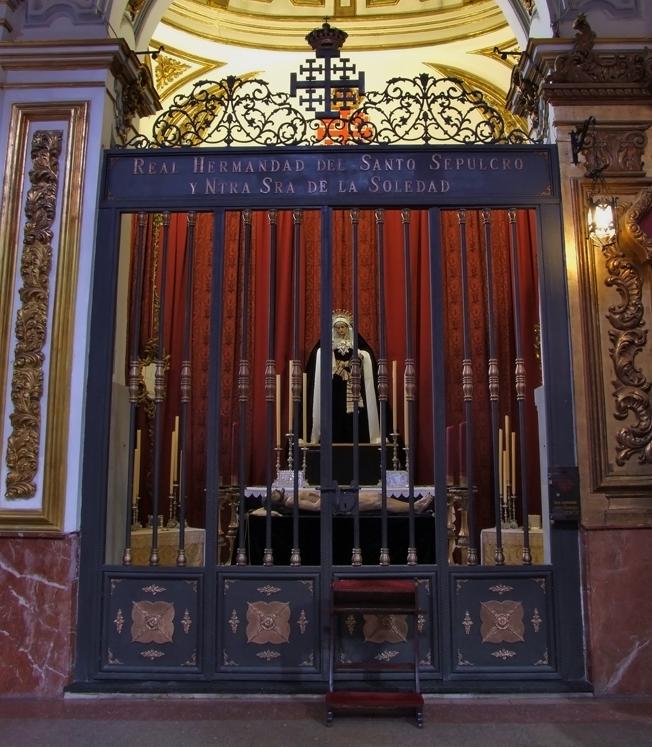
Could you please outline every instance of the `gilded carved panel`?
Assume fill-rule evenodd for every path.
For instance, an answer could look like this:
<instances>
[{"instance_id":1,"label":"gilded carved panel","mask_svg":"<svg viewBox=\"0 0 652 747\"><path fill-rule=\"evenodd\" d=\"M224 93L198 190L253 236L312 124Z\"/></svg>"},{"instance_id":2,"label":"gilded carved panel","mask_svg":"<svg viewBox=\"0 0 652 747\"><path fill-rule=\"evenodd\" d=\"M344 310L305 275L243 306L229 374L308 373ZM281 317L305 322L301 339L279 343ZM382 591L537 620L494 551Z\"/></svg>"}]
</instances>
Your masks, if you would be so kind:
<instances>
[{"instance_id":1,"label":"gilded carved panel","mask_svg":"<svg viewBox=\"0 0 652 747\"><path fill-rule=\"evenodd\" d=\"M221 578L220 610L222 608L218 648L218 668L229 670L254 669L265 672L294 670L299 671L314 670L320 666L320 639L318 577L314 576L265 576L231 575Z\"/></svg>"},{"instance_id":2,"label":"gilded carved panel","mask_svg":"<svg viewBox=\"0 0 652 747\"><path fill-rule=\"evenodd\" d=\"M457 573L452 582L453 670L459 672L469 672L476 668L492 668L500 671L514 669L523 671L554 667L553 613L552 606L551 578L548 574L508 577L500 580L465 576Z\"/></svg>"},{"instance_id":3,"label":"gilded carved panel","mask_svg":"<svg viewBox=\"0 0 652 747\"><path fill-rule=\"evenodd\" d=\"M105 577L105 597L102 642L103 671L139 670L148 671L195 671L200 667L201 613L201 579L195 576L179 577L160 576L148 577L113 574Z\"/></svg>"}]
</instances>

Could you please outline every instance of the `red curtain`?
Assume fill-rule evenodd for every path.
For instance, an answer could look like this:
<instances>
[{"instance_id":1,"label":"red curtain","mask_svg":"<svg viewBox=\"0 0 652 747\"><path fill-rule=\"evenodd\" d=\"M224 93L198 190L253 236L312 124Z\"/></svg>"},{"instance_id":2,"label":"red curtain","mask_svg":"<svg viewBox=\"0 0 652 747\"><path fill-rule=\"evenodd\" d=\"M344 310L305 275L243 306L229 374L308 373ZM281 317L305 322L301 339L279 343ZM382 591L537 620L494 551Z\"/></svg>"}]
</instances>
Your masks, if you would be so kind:
<instances>
[{"instance_id":1,"label":"red curtain","mask_svg":"<svg viewBox=\"0 0 652 747\"><path fill-rule=\"evenodd\" d=\"M240 211L226 213L223 253L220 436L220 468L222 485L235 482L240 421L237 382L242 324L246 312L250 344L251 397L245 426L248 484L265 483L266 417L264 374L268 348L270 227L266 211L253 211L249 297L243 307L243 228ZM197 214L193 278L192 335L191 339L192 391L189 428L189 483L188 519L192 525L202 524L206 467L208 374L213 237L212 214ZM468 210L466 216L469 293L474 379L474 451L479 527L494 524L491 494L492 463L487 372L488 357L485 266L480 211ZM432 390L430 310L430 246L427 210L413 210L409 226L413 350L417 364L416 481L421 484L433 483ZM463 351L458 213L442 211L442 237L433 237L433 246L442 246L441 270L445 301L445 340L434 341L446 360L446 423L456 427L465 420L461 379ZM534 211L518 210L517 215L523 350L527 375L528 480L533 512L538 505L539 481L536 418L531 390L541 382L535 344L538 309ZM170 457L170 437L179 408L179 376L183 346L186 216L176 213L171 217L164 327L164 347L171 360L164 416L162 499L167 495ZM509 242L509 223L506 211L492 211L493 290L500 376L501 416L509 414L514 428L517 422L514 380L515 352ZM403 422L402 373L405 356L405 325L403 228L400 209L384 211L386 359L398 362L399 377L397 411L399 431ZM294 225L291 210L278 211L277 236L275 355L277 372L282 376L281 430L284 435L288 428L288 363L292 356L292 248ZM304 362L319 338L321 245L319 210L305 210L301 221L299 355ZM373 210L359 211L359 331L378 354L378 307L375 215ZM332 225L333 307L351 309L352 290L351 227L349 210L335 210ZM141 338L144 344L153 333L152 275L155 250L161 241L153 224L148 231ZM147 426L140 414L141 428Z\"/></svg>"}]
</instances>

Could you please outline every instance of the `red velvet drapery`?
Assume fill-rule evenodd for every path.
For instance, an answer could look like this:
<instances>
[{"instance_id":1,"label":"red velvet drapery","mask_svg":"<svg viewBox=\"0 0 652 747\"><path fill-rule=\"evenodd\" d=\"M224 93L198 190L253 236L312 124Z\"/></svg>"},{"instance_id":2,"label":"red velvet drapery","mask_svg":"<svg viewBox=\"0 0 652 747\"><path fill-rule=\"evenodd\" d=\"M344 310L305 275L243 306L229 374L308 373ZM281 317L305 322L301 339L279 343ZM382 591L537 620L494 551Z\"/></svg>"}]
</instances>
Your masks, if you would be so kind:
<instances>
[{"instance_id":1,"label":"red velvet drapery","mask_svg":"<svg viewBox=\"0 0 652 747\"><path fill-rule=\"evenodd\" d=\"M417 364L416 481L425 485L433 482L432 387L431 344L435 344L446 359L446 422L456 427L465 420L461 379L463 351L458 217L455 211L442 212L442 234L431 242L442 251L441 273L445 300L445 340L430 341L430 243L427 210L413 210L409 224L413 351ZM209 350L212 338L209 319L212 269L213 226L211 213L197 215L193 278L192 341L192 393L188 433L189 479L188 518L192 525L202 524L207 450L206 431ZM243 229L240 212L234 210L226 215L223 253L220 436L220 469L222 484L234 482L240 421L237 384L243 305ZM491 496L492 461L487 373L488 355L484 251L479 211L468 210L466 216L469 293L474 379L474 451L479 527L494 524ZM264 378L268 347L270 228L266 211L252 212L252 255L247 315L250 344L251 397L245 429L248 484L264 484L266 444ZM162 501L168 492L170 437L179 408L179 374L183 345L186 215L171 215L163 339L170 363L162 449ZM541 380L534 346L538 307L534 211L518 210L517 215L523 350L527 374L528 482L533 512L538 504L539 484L537 436L532 390ZM493 290L501 390L501 415L510 414L514 428L517 422L514 381L515 353L509 243L509 224L506 210L492 211ZM405 351L403 228L400 209L384 211L386 349L388 361L397 360L399 374L397 420L403 430L402 374ZM291 210L280 210L277 221L275 368L282 378L281 431L286 433L288 424L288 363L292 356L292 244L295 227ZM305 210L301 221L299 355L303 362L319 338L321 245L319 210ZM371 209L359 211L359 331L377 353L378 349L378 306L375 215ZM349 210L335 210L332 229L333 307L350 309L352 292L351 226ZM144 342L152 336L152 275L154 249L161 244L154 231L148 231L141 338ZM151 489L151 477L142 479L145 501Z\"/></svg>"}]
</instances>

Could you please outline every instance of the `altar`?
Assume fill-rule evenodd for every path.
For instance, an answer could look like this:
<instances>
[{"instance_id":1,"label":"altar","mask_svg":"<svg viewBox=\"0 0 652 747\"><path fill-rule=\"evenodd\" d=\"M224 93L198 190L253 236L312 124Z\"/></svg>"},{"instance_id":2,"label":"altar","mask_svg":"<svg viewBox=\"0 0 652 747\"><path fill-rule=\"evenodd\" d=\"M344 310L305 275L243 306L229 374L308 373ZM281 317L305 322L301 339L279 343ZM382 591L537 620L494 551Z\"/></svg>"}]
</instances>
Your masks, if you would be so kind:
<instances>
[{"instance_id":1,"label":"altar","mask_svg":"<svg viewBox=\"0 0 652 747\"><path fill-rule=\"evenodd\" d=\"M321 565L321 494L318 488L305 485L300 474L299 489L299 538L302 565ZM358 492L359 544L363 551L363 563L376 564L380 556L382 529L382 496L379 486L364 486ZM291 488L280 488L277 483L272 492L271 520L272 526L272 548L275 564L289 564L293 538L293 517L294 493ZM388 487L386 495L389 552L393 562L405 563L409 545L409 487ZM413 486L414 503L415 541L419 563L435 563L435 551L434 486ZM349 493L343 492L338 502L337 494L333 495L332 538L333 564L338 565L350 565L354 534L354 502ZM245 532L248 557L251 564L262 564L266 537L266 510L264 503L267 493L266 486L249 486L245 492L250 509L247 514Z\"/></svg>"}]
</instances>

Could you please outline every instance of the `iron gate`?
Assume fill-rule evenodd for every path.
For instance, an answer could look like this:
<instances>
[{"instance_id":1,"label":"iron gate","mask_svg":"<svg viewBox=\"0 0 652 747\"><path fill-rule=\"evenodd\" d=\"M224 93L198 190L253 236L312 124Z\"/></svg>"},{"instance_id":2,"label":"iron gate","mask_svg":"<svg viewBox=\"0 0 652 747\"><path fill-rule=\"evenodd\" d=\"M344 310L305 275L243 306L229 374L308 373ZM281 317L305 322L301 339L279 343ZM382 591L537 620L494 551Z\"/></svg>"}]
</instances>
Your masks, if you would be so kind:
<instances>
[{"instance_id":1,"label":"iron gate","mask_svg":"<svg viewBox=\"0 0 652 747\"><path fill-rule=\"evenodd\" d=\"M331 580L337 577L417 578L422 613L413 623L398 616L350 615L338 622L338 661L346 667L362 658L377 662L375 678L405 680L412 636L419 636L423 689L474 690L499 686L559 689L584 687L568 333L556 153L547 146L517 146L308 148L107 152L99 221L88 385L82 530L81 608L90 611L80 626L77 688L243 689L247 686L323 690L326 684ZM332 438L341 418L347 423L346 442ZM341 679L368 678L345 671ZM370 425L375 398L378 424Z\"/></svg>"}]
</instances>

